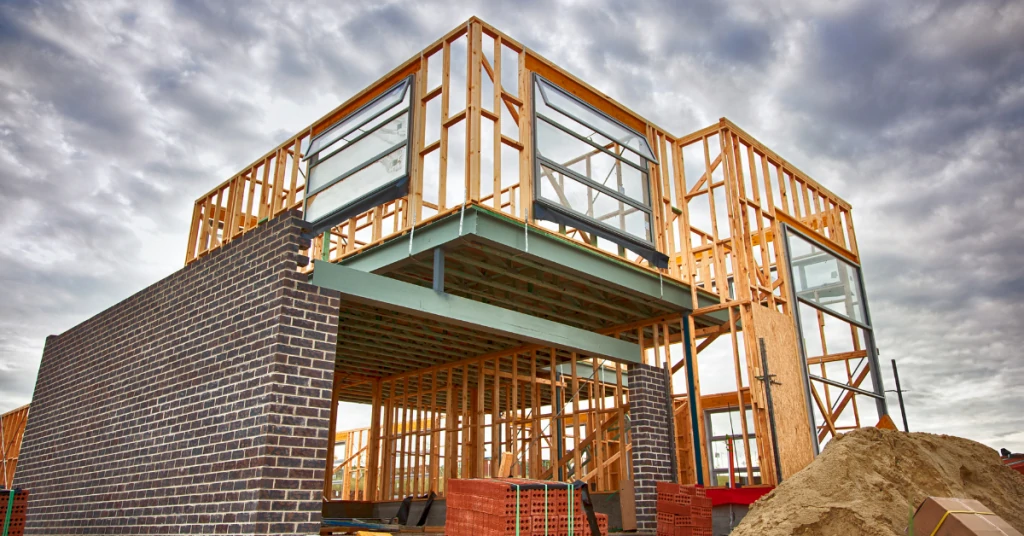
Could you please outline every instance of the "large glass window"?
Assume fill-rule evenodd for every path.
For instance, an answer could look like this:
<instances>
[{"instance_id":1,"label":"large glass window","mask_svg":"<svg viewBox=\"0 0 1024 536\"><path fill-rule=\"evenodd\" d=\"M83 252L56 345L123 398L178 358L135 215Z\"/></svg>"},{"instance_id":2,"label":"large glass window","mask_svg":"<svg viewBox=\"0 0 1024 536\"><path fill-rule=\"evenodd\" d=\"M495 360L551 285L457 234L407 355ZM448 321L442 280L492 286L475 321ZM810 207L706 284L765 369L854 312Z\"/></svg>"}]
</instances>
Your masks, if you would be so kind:
<instances>
[{"instance_id":1,"label":"large glass window","mask_svg":"<svg viewBox=\"0 0 1024 536\"><path fill-rule=\"evenodd\" d=\"M790 230L787 234L794 290L797 298L830 311L857 323L866 324L859 279L859 269L822 247Z\"/></svg>"},{"instance_id":2,"label":"large glass window","mask_svg":"<svg viewBox=\"0 0 1024 536\"><path fill-rule=\"evenodd\" d=\"M377 98L315 137L308 144L305 158L308 162L308 172L304 218L318 228L329 227L377 205L405 195L409 176L411 122L412 76L388 90Z\"/></svg>"},{"instance_id":3,"label":"large glass window","mask_svg":"<svg viewBox=\"0 0 1024 536\"><path fill-rule=\"evenodd\" d=\"M796 319L799 336L800 352L805 361L821 359L820 365L806 372L808 395L808 411L813 429L818 432L828 429L826 418L821 409L810 404L810 394L815 391L825 400L829 400L828 389L858 387L859 391L846 391L850 393L865 394L874 399L878 418L887 413L879 364L860 268L813 238L787 225L783 226ZM853 364L847 359L844 370L842 360L831 361L824 358L847 353L862 353L861 359ZM841 397L832 396L832 406L827 412L836 412ZM870 380L857 373L866 370L870 375ZM820 444L816 433L814 438L816 449ZM866 419L862 408L859 419ZM848 399L842 398L844 405ZM833 424L846 424L838 421Z\"/></svg>"},{"instance_id":4,"label":"large glass window","mask_svg":"<svg viewBox=\"0 0 1024 536\"><path fill-rule=\"evenodd\" d=\"M648 164L656 160L645 137L536 75L534 83L535 141L535 203L537 218L569 225L598 235L649 258L659 255L652 246L652 208Z\"/></svg>"}]
</instances>

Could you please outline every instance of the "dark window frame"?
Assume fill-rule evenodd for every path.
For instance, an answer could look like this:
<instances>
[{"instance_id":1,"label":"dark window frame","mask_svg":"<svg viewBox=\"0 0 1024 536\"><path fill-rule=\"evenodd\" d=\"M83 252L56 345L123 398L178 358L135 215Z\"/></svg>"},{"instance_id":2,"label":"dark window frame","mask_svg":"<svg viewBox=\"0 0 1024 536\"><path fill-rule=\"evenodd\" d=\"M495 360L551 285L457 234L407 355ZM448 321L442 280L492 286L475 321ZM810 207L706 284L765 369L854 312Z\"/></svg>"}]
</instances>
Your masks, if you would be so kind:
<instances>
[{"instance_id":1,"label":"dark window frame","mask_svg":"<svg viewBox=\"0 0 1024 536\"><path fill-rule=\"evenodd\" d=\"M535 104L539 98L544 100L545 105L612 141L624 151L631 151L643 165L632 162L623 156L610 151L559 123L559 118L548 117L537 110L536 104L531 107L532 136L533 140L532 164L534 173L533 188L534 217L573 227L602 237L647 259L656 267L667 267L668 257L657 250L654 240L654 201L650 165L658 163L604 132L549 102L545 94L549 86L568 98L639 136L650 148L646 137L549 81L534 72L531 87L531 95ZM642 174L647 204L587 177L541 155L542 150L539 145L537 124L539 120L626 165L636 169ZM542 166L550 169L646 214L645 226L646 239L630 233L541 196Z\"/></svg>"},{"instance_id":2,"label":"dark window frame","mask_svg":"<svg viewBox=\"0 0 1024 536\"><path fill-rule=\"evenodd\" d=\"M706 446L709 456L709 471L712 476L712 481L717 482L715 475L724 475L728 477L729 469L727 465L722 468L716 467L712 454L713 450L713 444L717 441L725 441L732 438L733 442L743 442L742 427L738 433L731 433L712 435L715 430L713 429L711 415L718 413L740 412L742 418L743 413L735 406L719 408L705 410L705 426L710 432L706 440ZM747 479L746 455L740 458L744 466L734 465L736 480ZM754 477L763 481L763 475L760 464L754 464L753 455L751 452L751 466L750 470ZM747 436L748 444L743 447L749 451L749 441L753 441L755 448L757 447L757 434L752 430L748 430ZM752 412L752 406L744 405L744 412ZM758 484L746 483L742 485L756 485ZM758 462L762 453L758 452Z\"/></svg>"},{"instance_id":3,"label":"dark window frame","mask_svg":"<svg viewBox=\"0 0 1024 536\"><path fill-rule=\"evenodd\" d=\"M304 189L303 213L308 214L309 201L320 193L375 164L388 155L405 147L405 169L401 175L355 199L351 200L309 223L313 226L312 232L317 233L329 229L341 222L379 205L407 195L412 166L412 143L415 129L413 112L416 98L415 75L409 75L367 103L337 121L323 132L310 139L307 150L318 140L330 135L333 130L350 118L375 105L399 88L404 87L396 103L373 114L349 127L311 154L304 155L303 160L307 161L306 182L308 186L315 167L376 132L382 127L403 116L407 117L407 133L405 138L337 176L325 181L314 189ZM387 117L373 128L357 136L344 145L322 156L324 150L382 116Z\"/></svg>"}]
</instances>

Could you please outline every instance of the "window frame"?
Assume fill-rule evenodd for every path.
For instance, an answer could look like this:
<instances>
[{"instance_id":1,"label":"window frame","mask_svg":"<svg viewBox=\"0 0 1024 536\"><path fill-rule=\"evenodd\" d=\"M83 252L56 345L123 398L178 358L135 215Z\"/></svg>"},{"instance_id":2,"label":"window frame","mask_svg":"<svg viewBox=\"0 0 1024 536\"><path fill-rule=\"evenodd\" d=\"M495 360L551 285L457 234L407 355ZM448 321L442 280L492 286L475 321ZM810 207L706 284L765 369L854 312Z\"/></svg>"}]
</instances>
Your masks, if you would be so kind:
<instances>
[{"instance_id":1,"label":"window frame","mask_svg":"<svg viewBox=\"0 0 1024 536\"><path fill-rule=\"evenodd\" d=\"M554 109L562 114L599 133L648 161L658 165L659 163L653 154L653 150L645 135L624 124L611 116L579 98L538 74L534 73L535 81L535 86L540 88L541 96L546 106ZM558 105L551 102L546 93L545 84L561 92L564 96L616 124L626 130L636 135L639 139L643 140L647 155L643 154L638 150L624 144L603 130L573 115ZM537 84L538 80L544 83Z\"/></svg>"},{"instance_id":2,"label":"window frame","mask_svg":"<svg viewBox=\"0 0 1024 536\"><path fill-rule=\"evenodd\" d=\"M872 329L866 306L866 294L863 287L863 275L860 265L851 262L837 253L833 249L787 225L784 235L787 255L787 262L793 294L799 302L848 322L866 330ZM826 254L855 274L857 306L864 318L859 320L829 307L825 304L800 296L813 288L798 291L796 283L797 278L792 249L790 242L793 237L799 238L813 248L817 249Z\"/></svg>"},{"instance_id":3,"label":"window frame","mask_svg":"<svg viewBox=\"0 0 1024 536\"><path fill-rule=\"evenodd\" d=\"M650 148L649 142L646 137L575 96L538 74L533 72L531 91L534 104L531 108L532 136L533 184L533 200L535 217L574 227L597 235L634 252L656 265L667 264L667 257L657 250L655 242L655 207L650 164L658 164L657 160L652 160L632 147L626 145L599 129L567 112L558 106L550 104L545 94L549 86L568 98L638 136ZM637 170L642 174L647 204L587 177L543 156L538 137L540 121L555 129ZM631 234L588 215L541 196L542 166L548 168L641 212L646 215L645 228L646 238ZM545 105L604 137L637 156L643 165L632 162L625 157L617 154L582 136L559 122L558 117L549 117L538 110L537 98L543 99Z\"/></svg>"},{"instance_id":4,"label":"window frame","mask_svg":"<svg viewBox=\"0 0 1024 536\"><path fill-rule=\"evenodd\" d=\"M350 200L313 221L307 221L314 227L313 232L318 233L378 205L407 195L412 166L412 149L414 137L415 75L413 74L396 83L362 106L340 119L308 142L307 151L320 139L328 136L347 120L378 104L382 100L393 94L396 89L402 88L400 96L394 104L369 116L349 127L311 154L304 155L302 160L306 162L306 185L310 183L315 168L346 149L379 131L379 129L404 116L407 118L407 132L405 138L337 176L324 181L315 188L304 189L303 214L308 214L309 201L319 194L371 166L398 150L405 149L405 169L401 175L354 199ZM325 150L359 129L382 117L386 117L372 129L360 134L342 146L324 154Z\"/></svg>"},{"instance_id":5,"label":"window frame","mask_svg":"<svg viewBox=\"0 0 1024 536\"><path fill-rule=\"evenodd\" d=\"M737 412L741 414L740 419L744 415L753 411L751 405L745 405L742 413L738 406L734 406L710 409L704 410L705 428L708 432L705 447L708 453L708 469L712 482L717 483L716 475L725 475L728 479L728 465L722 468L717 467L712 455L714 451L713 446L716 441L724 441L731 438L734 443L743 441L742 427L738 433L729 433L713 435L715 431L712 422L711 414ZM741 485L759 485L764 482L764 476L760 464L754 464L753 453L751 453L751 465L749 469L754 478L760 479L761 483L745 483ZM757 448L757 432L749 429L748 422L747 445L743 448L750 450L750 442ZM735 475L738 483L741 479L747 480L747 467L741 467L735 465ZM745 455L739 459L745 465L747 460ZM761 453L757 451L757 460L761 461Z\"/></svg>"},{"instance_id":6,"label":"window frame","mask_svg":"<svg viewBox=\"0 0 1024 536\"><path fill-rule=\"evenodd\" d=\"M379 94L368 102L334 123L319 134L311 138L306 142L305 153L302 160L307 161L316 157L327 148L354 131L379 117L396 106L405 98L410 87L413 87L413 81L414 75L410 75ZM403 90L395 104L375 114L369 116L359 123L352 126L322 147L311 153L311 147L320 139L328 137L335 129L344 124L346 120L372 107L389 96L395 90L404 85ZM329 157L318 158L319 161L330 157Z\"/></svg>"},{"instance_id":7,"label":"window frame","mask_svg":"<svg viewBox=\"0 0 1024 536\"><path fill-rule=\"evenodd\" d=\"M800 231L791 225L785 223L781 226L787 273L789 280L789 291L791 303L791 310L796 326L798 347L802 363L801 372L804 382L807 412L812 441L816 455L822 451L818 436L818 426L813 405L811 391L815 388L812 384L807 364L808 357L807 350L803 335L804 327L800 312L800 306L804 305L846 322L863 330L872 387L876 394L876 410L879 415L888 414L878 357L878 353L861 265L849 261L821 241ZM840 262L844 262L856 271L862 310L864 317L864 322L855 321L847 316L809 300L799 297L795 288L792 258L792 249L789 245L789 238L792 233L835 257Z\"/></svg>"}]
</instances>

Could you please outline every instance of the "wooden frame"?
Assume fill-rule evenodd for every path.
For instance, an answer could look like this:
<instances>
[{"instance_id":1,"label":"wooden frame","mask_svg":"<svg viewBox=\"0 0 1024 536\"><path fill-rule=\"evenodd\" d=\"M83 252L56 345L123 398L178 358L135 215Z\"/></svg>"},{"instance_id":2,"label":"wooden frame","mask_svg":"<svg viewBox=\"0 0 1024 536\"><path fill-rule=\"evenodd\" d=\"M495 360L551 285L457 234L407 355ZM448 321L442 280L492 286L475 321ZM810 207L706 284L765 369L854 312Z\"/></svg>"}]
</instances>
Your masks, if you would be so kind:
<instances>
[{"instance_id":1,"label":"wooden frame","mask_svg":"<svg viewBox=\"0 0 1024 536\"><path fill-rule=\"evenodd\" d=\"M696 376L693 397L699 413L730 398L740 410L744 442L753 434L761 460L761 482L773 484L811 458L817 441L837 432L840 417L855 427L874 422L883 415L867 416L854 391L834 395L828 385L811 388L796 345L795 320L782 231L783 224L812 237L852 263L860 261L850 205L727 119L683 136L675 137L477 18L470 19L345 103L195 201L185 263L210 253L268 218L300 206L305 174L300 153L303 142L346 116L403 77L415 75L412 161L409 193L341 223L314 240L307 254L316 260L352 262L359 254L475 205L523 225L524 239L534 232L558 233L596 256L624 259L640 270L689 288L693 313L632 328L646 360L682 374L684 352L672 350L687 344ZM579 451L593 443L595 465L583 475L598 489L619 489L616 479L629 474L628 442L610 440L605 425L624 428L629 393L620 367L615 369L617 383L581 380L577 370L556 379L554 363L578 367L589 359L539 347L525 347L514 352L488 353L442 365L359 381L360 388L372 390L373 423L367 441L366 496L383 501L410 493L443 492L447 477L492 475L494 454L506 450L514 456L517 474L559 479L585 465ZM532 212L533 188L532 76L538 74L613 118L646 135L659 163L650 167L654 246L669 257L668 269L657 269L635 254L598 243L585 232L536 220ZM806 364L856 387L863 383L870 369L856 364L867 356L864 337L851 330L851 344L838 351L833 339L825 341L825 320L819 318L820 354L812 352ZM709 480L703 417L694 431L680 415L688 403L675 406L680 481ZM772 445L764 384L769 374L788 378L775 397L789 407L805 407L806 432L794 420ZM701 393L698 360L714 354L731 369L735 389L724 393ZM784 467L775 467L767 452L781 451ZM583 390L594 407L566 394ZM816 404L825 422L810 424ZM566 412L543 411L544 404L565 407ZM746 429L748 404L754 430Z\"/></svg>"},{"instance_id":2,"label":"wooden frame","mask_svg":"<svg viewBox=\"0 0 1024 536\"><path fill-rule=\"evenodd\" d=\"M397 500L410 495L421 497L432 491L444 497L448 478L475 478L497 476L500 453L511 455L511 475L525 478L586 481L597 491L617 491L620 480L632 478L627 418L629 406L626 365L549 347L530 345L380 378L372 406L383 408L383 420L375 416L365 435L359 430L340 432L333 437L345 437L345 461L332 465L333 473L366 475L364 480L343 488L341 498L332 494L324 500ZM673 333L662 318L649 323L605 329L605 335L628 340L654 341L650 333L664 329L662 353ZM335 398L359 383L336 383ZM368 467L378 466L377 477ZM351 434L359 434L354 444Z\"/></svg>"},{"instance_id":3,"label":"wooden frame","mask_svg":"<svg viewBox=\"0 0 1024 536\"><path fill-rule=\"evenodd\" d=\"M27 422L29 411L29 404L0 415L0 475L2 487L10 490L13 486L14 476L21 444Z\"/></svg>"}]
</instances>

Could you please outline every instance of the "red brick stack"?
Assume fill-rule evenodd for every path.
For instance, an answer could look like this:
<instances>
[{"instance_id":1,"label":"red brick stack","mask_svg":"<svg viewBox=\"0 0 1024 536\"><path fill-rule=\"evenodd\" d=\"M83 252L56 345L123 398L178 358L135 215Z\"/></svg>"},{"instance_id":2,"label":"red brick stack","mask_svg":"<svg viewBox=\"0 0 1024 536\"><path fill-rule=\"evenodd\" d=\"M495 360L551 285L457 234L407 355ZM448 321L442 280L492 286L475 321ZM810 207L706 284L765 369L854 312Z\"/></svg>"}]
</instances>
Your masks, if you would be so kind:
<instances>
[{"instance_id":1,"label":"red brick stack","mask_svg":"<svg viewBox=\"0 0 1024 536\"><path fill-rule=\"evenodd\" d=\"M712 501L706 495L704 487L657 482L657 536L712 536Z\"/></svg>"},{"instance_id":2,"label":"red brick stack","mask_svg":"<svg viewBox=\"0 0 1024 536\"><path fill-rule=\"evenodd\" d=\"M0 534L6 527L8 536L22 536L24 532L27 506L28 490L16 490L11 508L11 516L9 524L5 527L4 522L6 518L9 500L10 500L10 491L5 489L0 489Z\"/></svg>"},{"instance_id":3,"label":"red brick stack","mask_svg":"<svg viewBox=\"0 0 1024 536\"><path fill-rule=\"evenodd\" d=\"M570 495L565 484L518 479L450 479L447 485L445 533L450 536L515 536L517 532L521 536L593 536L583 507L581 490L577 489L572 493L572 505L569 500ZM596 514L601 536L607 536L608 518L603 514Z\"/></svg>"}]
</instances>

